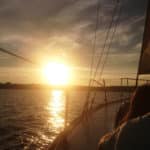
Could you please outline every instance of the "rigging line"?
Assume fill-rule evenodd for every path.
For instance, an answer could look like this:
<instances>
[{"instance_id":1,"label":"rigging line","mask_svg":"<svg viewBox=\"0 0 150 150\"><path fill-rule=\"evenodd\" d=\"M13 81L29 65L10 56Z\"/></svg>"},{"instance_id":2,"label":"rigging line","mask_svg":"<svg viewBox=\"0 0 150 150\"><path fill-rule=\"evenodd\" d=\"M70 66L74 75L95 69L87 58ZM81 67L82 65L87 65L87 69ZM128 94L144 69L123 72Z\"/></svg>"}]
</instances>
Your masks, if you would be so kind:
<instances>
[{"instance_id":1,"label":"rigging line","mask_svg":"<svg viewBox=\"0 0 150 150\"><path fill-rule=\"evenodd\" d=\"M22 56L16 54L12 52L11 52L8 50L1 48L0 47L0 51L4 53L8 54L15 57L27 62L31 64L38 65L38 64L34 62L29 59Z\"/></svg>"},{"instance_id":2,"label":"rigging line","mask_svg":"<svg viewBox=\"0 0 150 150\"><path fill-rule=\"evenodd\" d=\"M109 53L113 39L114 36L116 36L117 29L120 24L120 18L122 14L123 10L124 9L125 9L123 6L123 1L121 5L121 3L119 0L120 7L118 15L116 22L116 25L115 26L117 27L113 27L116 29L114 29L112 37L107 51L109 52L107 53ZM104 67L106 62L104 63L103 64L103 68L102 66L103 69L101 70L100 77L98 81L102 80L100 79L103 73ZM106 61L108 56L106 56L105 58L105 62ZM133 73L131 74L135 74L137 73ZM121 38L117 39L120 40L120 39ZM121 8L121 6L122 6L122 7Z\"/></svg>"},{"instance_id":3,"label":"rigging line","mask_svg":"<svg viewBox=\"0 0 150 150\"><path fill-rule=\"evenodd\" d=\"M96 66L96 68L93 78L95 80L99 67L101 62L106 48L107 42L109 38L111 30L114 20L115 16L118 6L118 3L114 8L114 9L111 21L107 31L106 36L102 50L100 57Z\"/></svg>"},{"instance_id":4,"label":"rigging line","mask_svg":"<svg viewBox=\"0 0 150 150\"><path fill-rule=\"evenodd\" d=\"M114 9L111 21L107 31L106 36L103 47L101 53L100 57L97 64L95 72L93 78L95 80L98 70L99 67L103 57L105 51L106 45L107 47L107 42L109 38L112 26L113 26L113 24L116 12L117 12L118 6L118 2Z\"/></svg>"},{"instance_id":5,"label":"rigging line","mask_svg":"<svg viewBox=\"0 0 150 150\"><path fill-rule=\"evenodd\" d=\"M121 5L118 6L120 6L117 19L115 24L114 25L114 29L112 34L111 39L109 43L109 46L107 50L106 55L104 59L104 61L102 65L102 68L100 73L100 77L98 81L99 83L101 78L106 62L106 61L108 57L110 50L114 37L117 30L117 28L119 24L121 13L122 9L121 11ZM94 92L94 96L92 97L91 104L90 108L92 108L93 105L95 101L96 93L97 92Z\"/></svg>"},{"instance_id":6,"label":"rigging line","mask_svg":"<svg viewBox=\"0 0 150 150\"><path fill-rule=\"evenodd\" d=\"M110 36L111 29L114 23L114 19L118 9L119 4L118 6L119 2L117 2L116 6L114 8L112 18L109 26L107 31L105 40L104 45L102 49L102 52L98 61L95 72L93 78L93 80L95 80L97 72L98 72L98 69L103 57L105 50L107 42L108 38L109 40L109 34ZM90 108L91 110L94 100L95 102L96 93L95 91L94 94L91 100L90 104Z\"/></svg>"},{"instance_id":7,"label":"rigging line","mask_svg":"<svg viewBox=\"0 0 150 150\"><path fill-rule=\"evenodd\" d=\"M114 8L112 18L107 31L106 33L106 37L104 43L100 57L98 61L94 75L93 80L95 80L97 72L98 72L98 69L102 59L103 55L104 52L106 47L107 41L109 38L110 32L114 21L115 15L117 11L118 7L118 2L117 4ZM94 96L95 98L95 93ZM93 98L92 101L94 100Z\"/></svg>"},{"instance_id":8,"label":"rigging line","mask_svg":"<svg viewBox=\"0 0 150 150\"><path fill-rule=\"evenodd\" d=\"M109 26L107 31L105 40L104 45L102 49L102 51L99 59L97 64L95 72L93 78L93 80L95 80L97 72L98 72L98 69L101 62L102 58L104 54L103 54L105 50L107 42L107 41L109 38L110 32L113 25L114 20L116 12L117 12L118 8L118 2L117 4L114 8L112 18ZM96 93L97 92L95 92L93 97L95 97L91 99L91 104L89 108L91 109L92 107L91 106L93 102L94 100L95 102ZM88 98L89 100L89 97Z\"/></svg>"},{"instance_id":9,"label":"rigging line","mask_svg":"<svg viewBox=\"0 0 150 150\"><path fill-rule=\"evenodd\" d=\"M114 8L114 9L111 21L107 31L105 40L104 45L102 49L102 51L99 59L97 64L94 76L94 78L92 79L97 80L95 79L98 71L98 69L102 60L105 50L107 44L107 40L108 40L110 35L111 29L114 23L114 19L118 9L118 3L119 5L118 1L116 5ZM94 92L94 95L91 101L91 105L93 102L94 100L95 102L96 92Z\"/></svg>"},{"instance_id":10,"label":"rigging line","mask_svg":"<svg viewBox=\"0 0 150 150\"><path fill-rule=\"evenodd\" d=\"M93 50L92 56L91 67L90 76L90 80L92 76L92 74L94 63L94 59L96 48L97 32L99 24L99 19L100 15L99 17L100 13L101 5L100 0L98 0L97 4L98 3L96 14L96 22L94 36L93 45L93 49L92 52Z\"/></svg>"},{"instance_id":11,"label":"rigging line","mask_svg":"<svg viewBox=\"0 0 150 150\"><path fill-rule=\"evenodd\" d=\"M114 7L114 12L113 13L111 22L109 27L107 33L104 44L102 51L102 53L100 57L99 61L97 65L95 73L95 78L97 73L98 73L98 69L100 65L101 60L102 61L106 50L105 50L107 46L107 42L109 39L111 32L112 28L115 28L112 26L115 26L115 22L113 21L115 21L115 17L116 17L118 10L118 5L119 7L118 3L119 4L118 2L115 8Z\"/></svg>"},{"instance_id":12,"label":"rigging line","mask_svg":"<svg viewBox=\"0 0 150 150\"><path fill-rule=\"evenodd\" d=\"M100 80L104 70L105 65L107 61L108 56L111 48L112 43L114 39L114 37L116 33L117 29L119 25L121 13L122 9L121 11L121 5L120 7L117 20L116 19L116 24L114 26L114 30L112 34L111 40L110 41L109 46L106 52L106 57L105 55L104 61L102 65L102 68L100 74L98 82Z\"/></svg>"},{"instance_id":13,"label":"rigging line","mask_svg":"<svg viewBox=\"0 0 150 150\"><path fill-rule=\"evenodd\" d=\"M99 24L99 18L101 6L101 4L100 0L97 1L98 6L97 4L96 15L96 22L95 26L94 35L93 45L92 48L93 46L92 51L92 58L90 68L90 73L89 86L88 84L89 88L86 99L85 105L85 109L87 109L89 101L90 93L90 89L92 81L91 79L92 77L94 62L94 60L96 48L97 33L97 32Z\"/></svg>"}]
</instances>

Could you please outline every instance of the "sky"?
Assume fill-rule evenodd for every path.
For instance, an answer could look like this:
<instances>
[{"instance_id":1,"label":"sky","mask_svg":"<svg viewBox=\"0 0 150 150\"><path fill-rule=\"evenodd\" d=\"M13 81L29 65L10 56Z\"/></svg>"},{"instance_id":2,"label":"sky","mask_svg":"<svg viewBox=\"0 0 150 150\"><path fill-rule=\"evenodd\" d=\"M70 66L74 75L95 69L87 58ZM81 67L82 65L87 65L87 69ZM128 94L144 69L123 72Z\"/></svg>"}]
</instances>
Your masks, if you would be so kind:
<instances>
[{"instance_id":1,"label":"sky","mask_svg":"<svg viewBox=\"0 0 150 150\"><path fill-rule=\"evenodd\" d=\"M41 67L43 64L55 59L60 60L71 66L73 77L72 84L84 84L88 83L90 68L93 52L93 45L94 41L98 1L96 0L18 0L0 0L0 47L27 58L39 64L39 66L35 66L11 56L0 52L0 82L27 83L45 83L41 78ZM104 54L98 73L101 72L104 60L106 59L103 71L102 78L111 78L109 79L124 77L135 77L137 70L143 35L147 0L121 0L117 11L121 8L117 29L113 38L108 57L105 57L106 52ZM113 12L117 4L117 0L99 0L100 7L99 12L99 21L96 33L95 54L93 68L95 68L98 60L102 56L102 52L108 29L111 22ZM119 13L116 13L114 20L116 21ZM110 37L112 36L113 28L110 32ZM108 42L106 45L106 51L109 44Z\"/></svg>"}]
</instances>

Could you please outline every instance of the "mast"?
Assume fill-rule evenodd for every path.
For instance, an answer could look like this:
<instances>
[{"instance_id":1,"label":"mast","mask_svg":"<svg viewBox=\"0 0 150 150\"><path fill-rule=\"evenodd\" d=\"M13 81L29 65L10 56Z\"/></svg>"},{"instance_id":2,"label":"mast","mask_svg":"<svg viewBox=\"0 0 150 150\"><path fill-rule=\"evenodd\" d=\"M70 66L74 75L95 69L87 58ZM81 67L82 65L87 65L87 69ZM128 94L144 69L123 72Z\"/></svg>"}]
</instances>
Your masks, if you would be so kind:
<instances>
[{"instance_id":1,"label":"mast","mask_svg":"<svg viewBox=\"0 0 150 150\"><path fill-rule=\"evenodd\" d=\"M150 25L150 0L148 0L147 11L146 12L146 16L144 28L143 39L141 51L140 58L138 66L138 69L136 79L136 88L138 85L138 83L140 72L142 60L144 51L148 46L150 36L150 32L149 34L150 30L148 33L148 28Z\"/></svg>"}]
</instances>

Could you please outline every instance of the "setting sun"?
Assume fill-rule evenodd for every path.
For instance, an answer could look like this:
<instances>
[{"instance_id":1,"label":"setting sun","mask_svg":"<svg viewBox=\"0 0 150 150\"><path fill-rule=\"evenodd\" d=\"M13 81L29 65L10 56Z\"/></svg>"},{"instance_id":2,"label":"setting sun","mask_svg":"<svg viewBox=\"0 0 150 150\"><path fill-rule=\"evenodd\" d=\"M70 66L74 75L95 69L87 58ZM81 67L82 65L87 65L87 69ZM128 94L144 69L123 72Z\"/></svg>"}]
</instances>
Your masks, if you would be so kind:
<instances>
[{"instance_id":1,"label":"setting sun","mask_svg":"<svg viewBox=\"0 0 150 150\"><path fill-rule=\"evenodd\" d=\"M69 71L69 67L64 64L56 62L50 62L52 63L48 63L43 69L43 72L46 79L49 84L54 85L64 85L68 84L69 80L70 73Z\"/></svg>"}]
</instances>

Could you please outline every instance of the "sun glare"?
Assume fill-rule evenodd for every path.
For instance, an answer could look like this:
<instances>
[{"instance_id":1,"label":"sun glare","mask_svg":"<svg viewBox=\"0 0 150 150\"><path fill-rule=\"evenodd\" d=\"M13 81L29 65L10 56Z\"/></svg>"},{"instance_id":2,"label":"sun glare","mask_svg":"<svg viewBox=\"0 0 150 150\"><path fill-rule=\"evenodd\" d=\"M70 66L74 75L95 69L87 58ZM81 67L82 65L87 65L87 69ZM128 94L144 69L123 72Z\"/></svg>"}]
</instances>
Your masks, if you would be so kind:
<instances>
[{"instance_id":1,"label":"sun glare","mask_svg":"<svg viewBox=\"0 0 150 150\"><path fill-rule=\"evenodd\" d=\"M49 84L54 85L64 85L68 84L69 80L69 76L70 76L68 65L67 67L65 64L54 62L50 62L52 63L49 63L44 67L43 72L46 79Z\"/></svg>"}]
</instances>

